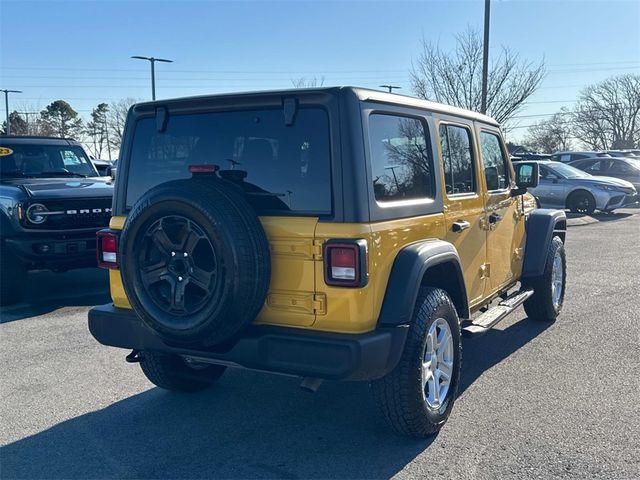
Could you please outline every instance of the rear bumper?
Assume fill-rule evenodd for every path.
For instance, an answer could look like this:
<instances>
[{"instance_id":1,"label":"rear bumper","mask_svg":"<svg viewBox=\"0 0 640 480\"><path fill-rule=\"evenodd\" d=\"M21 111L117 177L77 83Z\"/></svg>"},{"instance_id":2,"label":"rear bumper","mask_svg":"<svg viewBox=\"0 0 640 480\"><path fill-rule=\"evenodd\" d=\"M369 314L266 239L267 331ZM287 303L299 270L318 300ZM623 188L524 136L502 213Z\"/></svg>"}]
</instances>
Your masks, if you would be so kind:
<instances>
[{"instance_id":1,"label":"rear bumper","mask_svg":"<svg viewBox=\"0 0 640 480\"><path fill-rule=\"evenodd\" d=\"M211 362L278 373L338 380L370 380L382 377L393 369L400 359L408 330L407 326L380 328L366 334L340 334L270 326L251 326L238 338L229 344L214 349L198 350L167 345L130 310L119 309L110 304L92 308L89 312L89 331L102 344L121 348L158 351L203 359Z\"/></svg>"}]
</instances>

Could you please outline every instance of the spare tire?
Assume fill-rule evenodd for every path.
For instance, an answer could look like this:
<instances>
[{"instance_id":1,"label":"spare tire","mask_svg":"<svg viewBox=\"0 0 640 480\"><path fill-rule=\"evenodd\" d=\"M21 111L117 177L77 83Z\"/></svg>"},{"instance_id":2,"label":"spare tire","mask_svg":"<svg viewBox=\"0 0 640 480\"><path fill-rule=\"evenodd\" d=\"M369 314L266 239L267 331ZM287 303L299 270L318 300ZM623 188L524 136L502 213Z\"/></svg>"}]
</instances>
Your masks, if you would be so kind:
<instances>
[{"instance_id":1,"label":"spare tire","mask_svg":"<svg viewBox=\"0 0 640 480\"><path fill-rule=\"evenodd\" d=\"M122 232L120 247L120 268L125 292L134 310L143 321L169 344L210 346L228 340L253 321L264 303L269 286L271 265L269 246L266 235L257 216L237 187L215 177L210 179L193 179L172 181L156 186L144 194L134 206L128 217Z\"/></svg>"}]
</instances>

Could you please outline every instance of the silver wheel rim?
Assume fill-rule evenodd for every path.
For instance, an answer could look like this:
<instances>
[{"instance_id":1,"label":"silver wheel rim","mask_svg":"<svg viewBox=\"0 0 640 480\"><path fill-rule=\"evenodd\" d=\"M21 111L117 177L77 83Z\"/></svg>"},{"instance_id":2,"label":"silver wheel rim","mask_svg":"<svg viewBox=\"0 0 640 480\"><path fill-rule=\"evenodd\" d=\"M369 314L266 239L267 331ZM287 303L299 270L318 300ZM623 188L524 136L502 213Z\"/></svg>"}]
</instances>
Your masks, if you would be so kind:
<instances>
[{"instance_id":1,"label":"silver wheel rim","mask_svg":"<svg viewBox=\"0 0 640 480\"><path fill-rule=\"evenodd\" d=\"M552 300L555 308L558 309L561 303L563 288L563 270L562 259L559 251L556 251L553 262L551 277Z\"/></svg>"},{"instance_id":2,"label":"silver wheel rim","mask_svg":"<svg viewBox=\"0 0 640 480\"><path fill-rule=\"evenodd\" d=\"M442 318L438 318L431 325L427 334L425 350L422 365L422 389L423 397L428 406L433 409L438 409L446 400L450 385L453 372L454 349L452 333L448 323Z\"/></svg>"}]
</instances>

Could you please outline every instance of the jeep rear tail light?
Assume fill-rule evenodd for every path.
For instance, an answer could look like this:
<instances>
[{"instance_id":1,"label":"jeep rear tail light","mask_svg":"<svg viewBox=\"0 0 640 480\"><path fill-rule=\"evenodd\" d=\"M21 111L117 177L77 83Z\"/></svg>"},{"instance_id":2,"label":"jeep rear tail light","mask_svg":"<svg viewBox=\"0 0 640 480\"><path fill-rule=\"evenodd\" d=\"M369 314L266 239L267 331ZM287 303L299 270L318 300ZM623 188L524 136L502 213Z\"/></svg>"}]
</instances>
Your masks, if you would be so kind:
<instances>
[{"instance_id":1,"label":"jeep rear tail light","mask_svg":"<svg viewBox=\"0 0 640 480\"><path fill-rule=\"evenodd\" d=\"M113 269L117 269L119 265L118 250L118 244L119 232L108 229L97 231L97 262L99 267Z\"/></svg>"},{"instance_id":2,"label":"jeep rear tail light","mask_svg":"<svg viewBox=\"0 0 640 480\"><path fill-rule=\"evenodd\" d=\"M353 287L364 287L368 282L367 253L367 245L366 240L362 239L356 240L330 240L325 244L324 253L324 271L325 283L332 286Z\"/></svg>"}]
</instances>

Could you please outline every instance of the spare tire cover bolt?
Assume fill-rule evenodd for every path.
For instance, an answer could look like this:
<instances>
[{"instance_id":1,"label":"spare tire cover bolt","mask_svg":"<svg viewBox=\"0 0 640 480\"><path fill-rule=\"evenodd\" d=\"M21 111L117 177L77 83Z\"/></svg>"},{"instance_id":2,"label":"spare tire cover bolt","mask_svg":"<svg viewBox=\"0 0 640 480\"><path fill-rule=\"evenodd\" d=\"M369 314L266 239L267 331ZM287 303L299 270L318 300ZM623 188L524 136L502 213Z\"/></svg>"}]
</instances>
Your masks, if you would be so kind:
<instances>
[{"instance_id":1,"label":"spare tire cover bolt","mask_svg":"<svg viewBox=\"0 0 640 480\"><path fill-rule=\"evenodd\" d=\"M178 276L178 281L180 281L180 283L183 279L183 277L182 276Z\"/></svg>"},{"instance_id":2,"label":"spare tire cover bolt","mask_svg":"<svg viewBox=\"0 0 640 480\"><path fill-rule=\"evenodd\" d=\"M188 253L186 252L184 252L183 255L184 257L188 257Z\"/></svg>"},{"instance_id":3,"label":"spare tire cover bolt","mask_svg":"<svg viewBox=\"0 0 640 480\"><path fill-rule=\"evenodd\" d=\"M172 250L171 255L172 257L176 255L177 254L173 251Z\"/></svg>"}]
</instances>

